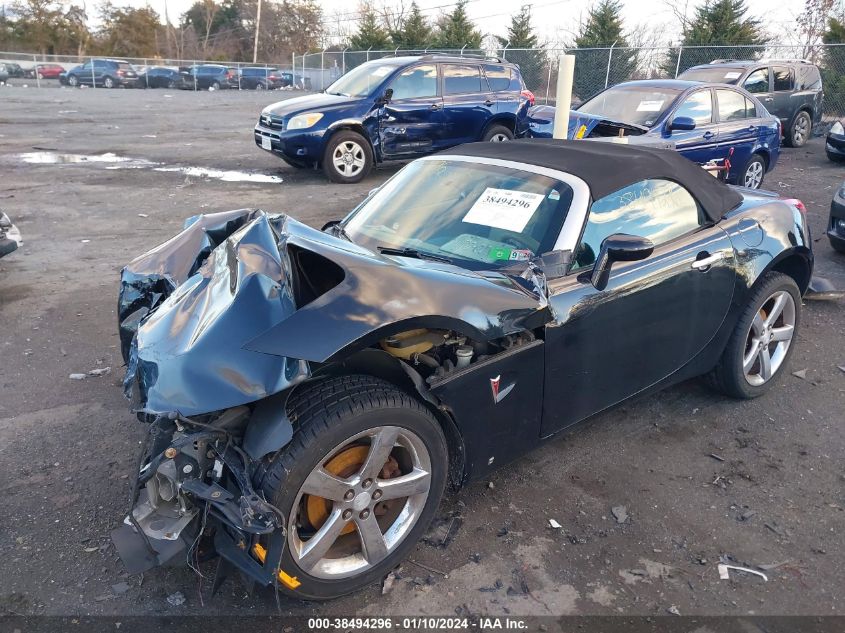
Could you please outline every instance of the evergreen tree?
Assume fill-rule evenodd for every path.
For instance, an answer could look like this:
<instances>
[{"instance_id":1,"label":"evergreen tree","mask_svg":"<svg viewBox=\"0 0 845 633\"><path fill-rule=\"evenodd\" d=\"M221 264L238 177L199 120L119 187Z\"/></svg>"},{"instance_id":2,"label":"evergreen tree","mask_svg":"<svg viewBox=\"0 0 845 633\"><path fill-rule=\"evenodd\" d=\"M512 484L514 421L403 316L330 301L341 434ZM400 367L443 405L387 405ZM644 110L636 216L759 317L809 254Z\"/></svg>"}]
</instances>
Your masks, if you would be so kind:
<instances>
[{"instance_id":1,"label":"evergreen tree","mask_svg":"<svg viewBox=\"0 0 845 633\"><path fill-rule=\"evenodd\" d=\"M823 44L843 44L843 46L830 46L825 49L821 71L824 90L824 108L826 112L841 116L842 107L845 102L845 18L831 16L828 20L827 26L822 38Z\"/></svg>"},{"instance_id":2,"label":"evergreen tree","mask_svg":"<svg viewBox=\"0 0 845 633\"><path fill-rule=\"evenodd\" d=\"M618 0L602 0L590 9L586 20L582 25L579 35L575 39L576 49L603 49L593 50L572 51L576 58L573 91L582 102L604 88L606 81L608 87L631 78L637 66L637 52L628 48L628 42L623 32L622 5ZM611 68L608 74L608 62ZM611 54L610 47L614 47Z\"/></svg>"},{"instance_id":3,"label":"evergreen tree","mask_svg":"<svg viewBox=\"0 0 845 633\"><path fill-rule=\"evenodd\" d=\"M715 59L728 58L752 59L763 53L766 39L760 20L746 16L748 9L745 0L708 0L704 4L698 7L692 20L685 26L681 43L683 47L703 46L705 48L684 48L680 53L680 64L678 64L679 48L673 48L663 66L664 72L674 77L676 67L679 73L695 65L707 63ZM718 49L720 46L728 47L745 46L741 49L731 48Z\"/></svg>"},{"instance_id":4,"label":"evergreen tree","mask_svg":"<svg viewBox=\"0 0 845 633\"><path fill-rule=\"evenodd\" d=\"M394 30L389 34L394 47L407 50L423 50L431 45L433 31L426 18L420 10L415 0L411 5L408 16L404 18L399 29Z\"/></svg>"},{"instance_id":5,"label":"evergreen tree","mask_svg":"<svg viewBox=\"0 0 845 633\"><path fill-rule=\"evenodd\" d=\"M437 24L437 31L435 35L435 43L438 48L445 49L481 49L482 35L469 18L466 11L467 0L459 0L452 12L441 16Z\"/></svg>"},{"instance_id":6,"label":"evergreen tree","mask_svg":"<svg viewBox=\"0 0 845 633\"><path fill-rule=\"evenodd\" d=\"M531 90L538 90L545 75L544 70L546 63L546 58L532 25L531 6L526 4L521 7L519 13L513 15L506 37L496 36L501 48L499 52L500 56L505 56L507 60L518 64L526 84ZM510 49L535 49L533 50L512 50Z\"/></svg>"},{"instance_id":7,"label":"evergreen tree","mask_svg":"<svg viewBox=\"0 0 845 633\"><path fill-rule=\"evenodd\" d=\"M367 50L371 48L374 50L383 50L391 48L391 43L390 38L386 30L382 27L374 9L370 5L366 5L362 12L359 23L358 30L350 39L350 48L358 50Z\"/></svg>"}]
</instances>

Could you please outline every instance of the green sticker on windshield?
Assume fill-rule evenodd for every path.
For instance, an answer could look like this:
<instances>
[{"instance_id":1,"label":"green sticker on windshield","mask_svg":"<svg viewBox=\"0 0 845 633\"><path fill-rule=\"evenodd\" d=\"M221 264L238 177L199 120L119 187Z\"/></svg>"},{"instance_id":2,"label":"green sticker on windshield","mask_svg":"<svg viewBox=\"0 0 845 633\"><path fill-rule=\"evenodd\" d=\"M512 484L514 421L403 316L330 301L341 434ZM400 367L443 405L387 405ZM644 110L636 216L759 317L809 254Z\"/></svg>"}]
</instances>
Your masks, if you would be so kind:
<instances>
[{"instance_id":1,"label":"green sticker on windshield","mask_svg":"<svg viewBox=\"0 0 845 633\"><path fill-rule=\"evenodd\" d=\"M491 261L510 260L512 251L513 250L508 248L502 247L494 247L489 250L488 255Z\"/></svg>"}]
</instances>

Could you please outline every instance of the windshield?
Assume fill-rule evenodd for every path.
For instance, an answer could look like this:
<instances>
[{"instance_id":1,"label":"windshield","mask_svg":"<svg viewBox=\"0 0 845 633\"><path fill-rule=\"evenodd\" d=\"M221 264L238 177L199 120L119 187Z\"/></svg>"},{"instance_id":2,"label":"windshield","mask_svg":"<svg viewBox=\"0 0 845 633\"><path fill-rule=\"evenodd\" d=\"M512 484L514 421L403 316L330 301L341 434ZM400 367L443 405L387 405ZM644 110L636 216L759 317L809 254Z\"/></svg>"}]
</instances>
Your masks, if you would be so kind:
<instances>
[{"instance_id":1,"label":"windshield","mask_svg":"<svg viewBox=\"0 0 845 633\"><path fill-rule=\"evenodd\" d=\"M693 68L685 71L677 78L685 80L696 81L711 83L718 83L735 84L743 73L743 69L739 68L723 67L715 67Z\"/></svg>"},{"instance_id":2,"label":"windshield","mask_svg":"<svg viewBox=\"0 0 845 633\"><path fill-rule=\"evenodd\" d=\"M552 250L572 202L573 190L568 184L550 177L512 168L444 159L440 160L420 160L406 166L349 216L344 223L345 232L355 242L377 252L379 248L410 249L446 258L472 270L492 269L516 261L523 261Z\"/></svg>"},{"instance_id":3,"label":"windshield","mask_svg":"<svg viewBox=\"0 0 845 633\"><path fill-rule=\"evenodd\" d=\"M370 95L375 88L382 83L387 76L397 69L397 65L389 64L365 63L344 75L326 89L325 93L353 97L364 97Z\"/></svg>"},{"instance_id":4,"label":"windshield","mask_svg":"<svg viewBox=\"0 0 845 633\"><path fill-rule=\"evenodd\" d=\"M671 105L681 91L678 90L652 86L616 86L597 95L580 106L577 111L597 116L613 121L638 125L650 128Z\"/></svg>"}]
</instances>

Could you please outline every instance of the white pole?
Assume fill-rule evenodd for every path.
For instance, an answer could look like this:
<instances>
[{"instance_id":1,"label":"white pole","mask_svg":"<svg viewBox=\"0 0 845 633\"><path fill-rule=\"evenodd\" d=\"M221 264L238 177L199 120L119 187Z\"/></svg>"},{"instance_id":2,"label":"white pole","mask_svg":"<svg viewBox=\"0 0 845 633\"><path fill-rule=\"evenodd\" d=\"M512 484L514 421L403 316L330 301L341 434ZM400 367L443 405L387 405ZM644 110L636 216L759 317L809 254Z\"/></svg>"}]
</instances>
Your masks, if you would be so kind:
<instances>
[{"instance_id":1,"label":"white pole","mask_svg":"<svg viewBox=\"0 0 845 633\"><path fill-rule=\"evenodd\" d=\"M605 89L608 87L610 70L611 70L611 65L613 50L618 40L611 45L609 52L608 63L607 67L605 85Z\"/></svg>"},{"instance_id":2,"label":"white pole","mask_svg":"<svg viewBox=\"0 0 845 633\"><path fill-rule=\"evenodd\" d=\"M260 21L261 16L261 12L262 0L258 0L257 6L257 10L255 30L254 44L253 59L253 64L257 63L257 55L259 39Z\"/></svg>"},{"instance_id":3,"label":"white pole","mask_svg":"<svg viewBox=\"0 0 845 633\"><path fill-rule=\"evenodd\" d=\"M574 55L561 55L559 58L559 71L557 83L556 100L556 111L553 132L553 138L558 139L566 139L568 134L569 118L572 94L575 60Z\"/></svg>"}]
</instances>

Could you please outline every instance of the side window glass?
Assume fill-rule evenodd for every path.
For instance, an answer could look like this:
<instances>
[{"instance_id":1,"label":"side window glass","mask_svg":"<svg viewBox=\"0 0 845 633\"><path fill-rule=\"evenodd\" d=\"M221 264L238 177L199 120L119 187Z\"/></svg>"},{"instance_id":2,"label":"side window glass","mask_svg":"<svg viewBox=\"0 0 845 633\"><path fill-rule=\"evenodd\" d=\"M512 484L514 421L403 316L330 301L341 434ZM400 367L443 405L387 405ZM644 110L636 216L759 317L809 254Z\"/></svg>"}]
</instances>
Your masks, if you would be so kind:
<instances>
[{"instance_id":1,"label":"side window glass","mask_svg":"<svg viewBox=\"0 0 845 633\"><path fill-rule=\"evenodd\" d=\"M495 92L507 91L511 85L511 74L510 69L501 66L491 65L485 65L484 70L490 89Z\"/></svg>"},{"instance_id":2,"label":"side window glass","mask_svg":"<svg viewBox=\"0 0 845 633\"><path fill-rule=\"evenodd\" d=\"M756 106L754 102L746 98L745 100L746 118L755 118L758 116Z\"/></svg>"},{"instance_id":3,"label":"side window glass","mask_svg":"<svg viewBox=\"0 0 845 633\"><path fill-rule=\"evenodd\" d=\"M742 85L749 93L756 94L765 93L769 92L769 72L768 68L761 68L751 72Z\"/></svg>"},{"instance_id":4,"label":"side window glass","mask_svg":"<svg viewBox=\"0 0 845 633\"><path fill-rule=\"evenodd\" d=\"M437 96L437 71L435 65L424 65L411 68L404 71L394 79L390 87L393 89L393 100L433 97Z\"/></svg>"},{"instance_id":5,"label":"side window glass","mask_svg":"<svg viewBox=\"0 0 845 633\"><path fill-rule=\"evenodd\" d=\"M582 239L575 253L573 270L589 267L594 264L603 240L612 234L621 233L648 238L657 246L696 229L700 226L700 216L698 204L687 190L675 182L659 179L651 179L632 184L592 203Z\"/></svg>"},{"instance_id":6,"label":"side window glass","mask_svg":"<svg viewBox=\"0 0 845 633\"><path fill-rule=\"evenodd\" d=\"M723 90L717 89L716 92L718 107L719 120L723 122L741 120L746 118L746 98L741 94L731 90Z\"/></svg>"},{"instance_id":7,"label":"side window glass","mask_svg":"<svg viewBox=\"0 0 845 633\"><path fill-rule=\"evenodd\" d=\"M790 91L793 89L792 74L791 69L787 67L777 67L773 67L773 91Z\"/></svg>"},{"instance_id":8,"label":"side window glass","mask_svg":"<svg viewBox=\"0 0 845 633\"><path fill-rule=\"evenodd\" d=\"M675 118L680 116L692 118L697 125L709 124L712 119L712 109L711 94L709 90L702 90L692 94L679 106L674 115Z\"/></svg>"},{"instance_id":9,"label":"side window glass","mask_svg":"<svg viewBox=\"0 0 845 633\"><path fill-rule=\"evenodd\" d=\"M443 64L444 86L444 95L466 94L471 93L477 93L482 91L480 71L477 66Z\"/></svg>"}]
</instances>

